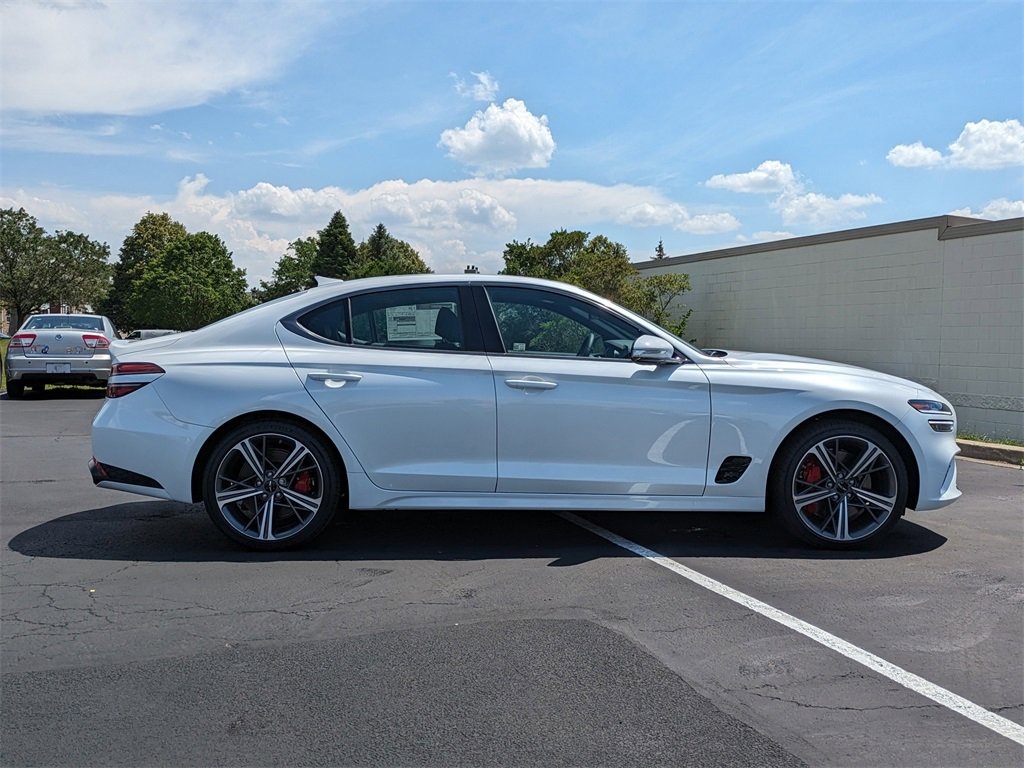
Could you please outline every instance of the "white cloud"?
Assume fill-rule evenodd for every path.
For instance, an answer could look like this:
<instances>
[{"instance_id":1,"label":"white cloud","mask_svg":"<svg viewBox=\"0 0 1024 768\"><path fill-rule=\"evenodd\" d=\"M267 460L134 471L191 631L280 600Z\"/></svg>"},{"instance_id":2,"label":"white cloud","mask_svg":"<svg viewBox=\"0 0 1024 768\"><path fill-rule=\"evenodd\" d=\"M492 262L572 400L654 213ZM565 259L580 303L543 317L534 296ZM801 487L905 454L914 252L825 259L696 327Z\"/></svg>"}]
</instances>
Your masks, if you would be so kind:
<instances>
[{"instance_id":1,"label":"white cloud","mask_svg":"<svg viewBox=\"0 0 1024 768\"><path fill-rule=\"evenodd\" d=\"M806 193L797 195L783 195L772 203L772 208L781 214L783 223L787 225L805 224L821 228L829 227L866 218L863 208L883 202L881 197L873 194L866 195L844 194L836 198L816 193Z\"/></svg>"},{"instance_id":2,"label":"white cloud","mask_svg":"<svg viewBox=\"0 0 1024 768\"><path fill-rule=\"evenodd\" d=\"M969 208L959 209L949 213L953 215L971 217L993 220L1000 220L1020 217L1024 217L1024 200L1010 200L1006 198L1001 198L989 202L980 212L974 212Z\"/></svg>"},{"instance_id":3,"label":"white cloud","mask_svg":"<svg viewBox=\"0 0 1024 768\"><path fill-rule=\"evenodd\" d=\"M41 114L95 114L138 115L201 104L213 96L267 78L298 53L325 9L321 4L277 2L186 2L167 0L161 2L69 0L60 3L17 0L3 4L4 24L0 26L0 68L3 72L4 111Z\"/></svg>"},{"instance_id":4,"label":"white cloud","mask_svg":"<svg viewBox=\"0 0 1024 768\"><path fill-rule=\"evenodd\" d=\"M1020 165L1024 165L1024 127L1019 120L1014 119L1000 122L982 120L976 123L967 123L957 140L949 145L951 165L974 169L995 169Z\"/></svg>"},{"instance_id":5,"label":"white cloud","mask_svg":"<svg viewBox=\"0 0 1024 768\"><path fill-rule=\"evenodd\" d=\"M863 208L882 202L882 198L873 194L864 195L848 194L833 197L813 192L806 192L804 184L789 164L773 160L762 163L751 172L713 176L705 182L706 186L744 193L757 194L777 194L771 205L772 209L779 212L785 225L803 224L818 228L826 228L866 218ZM783 236L792 236L787 233L779 233Z\"/></svg>"},{"instance_id":6,"label":"white cloud","mask_svg":"<svg viewBox=\"0 0 1024 768\"><path fill-rule=\"evenodd\" d=\"M482 173L504 174L523 168L543 168L548 166L556 146L545 115L537 117L528 110L524 102L510 98L500 106L492 104L485 110L476 112L463 128L447 129L441 135L439 145L447 149L449 157Z\"/></svg>"},{"instance_id":7,"label":"white cloud","mask_svg":"<svg viewBox=\"0 0 1024 768\"><path fill-rule=\"evenodd\" d=\"M680 231L696 234L714 234L734 230L741 225L732 214L724 212L720 213L691 215L686 208L676 203L658 204L644 201L625 210L614 219L618 223L634 227L652 227L667 226Z\"/></svg>"},{"instance_id":8,"label":"white cloud","mask_svg":"<svg viewBox=\"0 0 1024 768\"><path fill-rule=\"evenodd\" d=\"M499 83L488 71L471 73L476 80L473 84L467 85L464 79L460 78L453 73L449 76L455 79L455 89L460 96L478 101L490 102L495 99L499 90Z\"/></svg>"},{"instance_id":9,"label":"white cloud","mask_svg":"<svg viewBox=\"0 0 1024 768\"><path fill-rule=\"evenodd\" d=\"M289 242L323 228L335 210L343 210L355 240L363 240L380 221L393 235L410 243L437 272L461 272L467 264L474 264L487 274L496 272L503 267L501 253L511 239L543 241L557 228L579 229L607 235L637 254L648 250L648 227L669 227L689 233L720 233L740 226L731 214L710 211L694 214L653 188L627 185L604 186L580 181L473 178L456 181L383 181L361 190L346 190L340 187L296 188L263 182L238 191L218 191L204 174L183 178L174 190L161 198L99 195L92 191L54 188L2 190L0 207L25 207L46 230L71 229L109 243L115 255L132 227L147 211L165 211L192 231L209 231L222 237L251 284L268 278Z\"/></svg>"},{"instance_id":10,"label":"white cloud","mask_svg":"<svg viewBox=\"0 0 1024 768\"><path fill-rule=\"evenodd\" d=\"M888 162L899 167L929 167L948 166L979 170L991 170L1024 165L1024 127L1019 120L993 121L983 119L977 122L968 122L957 139L948 146L949 153L945 155L919 141L909 145L898 145L892 148L887 155Z\"/></svg>"},{"instance_id":11,"label":"white cloud","mask_svg":"<svg viewBox=\"0 0 1024 768\"><path fill-rule=\"evenodd\" d=\"M910 145L898 145L894 147L887 153L886 158L892 165L899 167L932 167L942 164L943 160L942 153L932 148L926 147L922 142L918 141Z\"/></svg>"},{"instance_id":12,"label":"white cloud","mask_svg":"<svg viewBox=\"0 0 1024 768\"><path fill-rule=\"evenodd\" d=\"M801 190L801 185L789 164L774 160L770 160L761 163L757 168L749 172L732 174L717 174L706 181L705 185L712 188L726 189L734 192L751 193L777 193Z\"/></svg>"}]
</instances>

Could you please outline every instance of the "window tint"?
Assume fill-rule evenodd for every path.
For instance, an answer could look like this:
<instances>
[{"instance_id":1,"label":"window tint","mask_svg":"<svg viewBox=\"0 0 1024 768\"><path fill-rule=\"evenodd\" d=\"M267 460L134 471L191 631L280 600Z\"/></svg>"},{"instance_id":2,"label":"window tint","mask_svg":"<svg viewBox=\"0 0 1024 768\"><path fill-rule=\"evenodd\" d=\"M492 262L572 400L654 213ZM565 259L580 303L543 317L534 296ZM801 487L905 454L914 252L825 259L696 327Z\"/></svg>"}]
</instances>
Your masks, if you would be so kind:
<instances>
[{"instance_id":1,"label":"window tint","mask_svg":"<svg viewBox=\"0 0 1024 768\"><path fill-rule=\"evenodd\" d=\"M575 298L554 292L525 288L496 286L487 289L500 333L507 353L610 358L628 358L633 341L641 335L641 331L625 320L601 308Z\"/></svg>"},{"instance_id":2,"label":"window tint","mask_svg":"<svg viewBox=\"0 0 1024 768\"><path fill-rule=\"evenodd\" d=\"M344 343L348 342L348 299L342 299L319 307L298 318L299 325L314 334L330 341Z\"/></svg>"},{"instance_id":3,"label":"window tint","mask_svg":"<svg viewBox=\"0 0 1024 768\"><path fill-rule=\"evenodd\" d=\"M351 299L352 313L352 344L400 348L461 350L465 348L458 288L450 286L431 286L358 295Z\"/></svg>"}]
</instances>

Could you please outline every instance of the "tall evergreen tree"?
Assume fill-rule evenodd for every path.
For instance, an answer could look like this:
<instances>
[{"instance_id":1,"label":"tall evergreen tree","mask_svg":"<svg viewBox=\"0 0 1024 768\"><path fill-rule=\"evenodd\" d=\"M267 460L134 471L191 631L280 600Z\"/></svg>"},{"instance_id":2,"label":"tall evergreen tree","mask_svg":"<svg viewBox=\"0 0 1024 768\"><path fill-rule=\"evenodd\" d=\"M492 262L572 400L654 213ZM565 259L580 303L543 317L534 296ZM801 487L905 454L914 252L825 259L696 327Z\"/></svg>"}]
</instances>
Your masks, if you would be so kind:
<instances>
[{"instance_id":1,"label":"tall evergreen tree","mask_svg":"<svg viewBox=\"0 0 1024 768\"><path fill-rule=\"evenodd\" d=\"M345 216L339 210L334 213L328 225L318 232L318 244L316 256L313 262L313 275L341 279L347 278L353 265L357 258L356 247Z\"/></svg>"},{"instance_id":2,"label":"tall evergreen tree","mask_svg":"<svg viewBox=\"0 0 1024 768\"><path fill-rule=\"evenodd\" d=\"M663 244L663 242L660 238L655 251L655 259L662 259L666 258L666 253Z\"/></svg>"}]
</instances>

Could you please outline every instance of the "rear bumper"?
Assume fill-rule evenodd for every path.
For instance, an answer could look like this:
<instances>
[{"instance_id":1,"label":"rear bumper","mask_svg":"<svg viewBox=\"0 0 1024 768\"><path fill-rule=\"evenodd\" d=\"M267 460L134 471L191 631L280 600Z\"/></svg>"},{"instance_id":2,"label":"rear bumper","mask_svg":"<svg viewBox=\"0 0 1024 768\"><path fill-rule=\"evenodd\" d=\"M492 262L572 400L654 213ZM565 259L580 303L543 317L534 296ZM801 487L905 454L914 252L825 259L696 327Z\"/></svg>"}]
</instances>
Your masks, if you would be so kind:
<instances>
[{"instance_id":1,"label":"rear bumper","mask_svg":"<svg viewBox=\"0 0 1024 768\"><path fill-rule=\"evenodd\" d=\"M8 381L20 381L26 384L34 383L68 383L105 385L111 374L111 359L107 356L100 358L74 358L56 356L36 357L28 357L21 355L7 355L4 362L4 368ZM54 372L53 366L67 367L62 373Z\"/></svg>"},{"instance_id":2,"label":"rear bumper","mask_svg":"<svg viewBox=\"0 0 1024 768\"><path fill-rule=\"evenodd\" d=\"M96 484L102 487L127 491L143 495L192 503L192 470L199 450L211 433L212 429L176 420L167 410L151 385L124 397L104 402L93 422L91 436L93 460L90 464L90 471Z\"/></svg>"}]
</instances>

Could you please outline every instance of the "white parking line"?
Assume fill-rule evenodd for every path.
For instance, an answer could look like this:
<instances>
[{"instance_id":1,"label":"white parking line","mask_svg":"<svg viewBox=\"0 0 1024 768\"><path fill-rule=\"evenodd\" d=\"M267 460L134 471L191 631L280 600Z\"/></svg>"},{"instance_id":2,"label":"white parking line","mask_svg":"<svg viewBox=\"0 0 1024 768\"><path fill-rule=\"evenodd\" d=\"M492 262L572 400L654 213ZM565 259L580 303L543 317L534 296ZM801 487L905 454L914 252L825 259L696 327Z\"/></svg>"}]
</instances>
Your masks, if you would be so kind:
<instances>
[{"instance_id":1,"label":"white parking line","mask_svg":"<svg viewBox=\"0 0 1024 768\"><path fill-rule=\"evenodd\" d=\"M932 683L830 633L685 566L671 559L605 529L569 512L559 512L561 517L616 545L684 577L692 582L793 630L857 662L907 688L922 695L1019 744L1024 745L1024 727L990 711L950 691Z\"/></svg>"}]
</instances>

